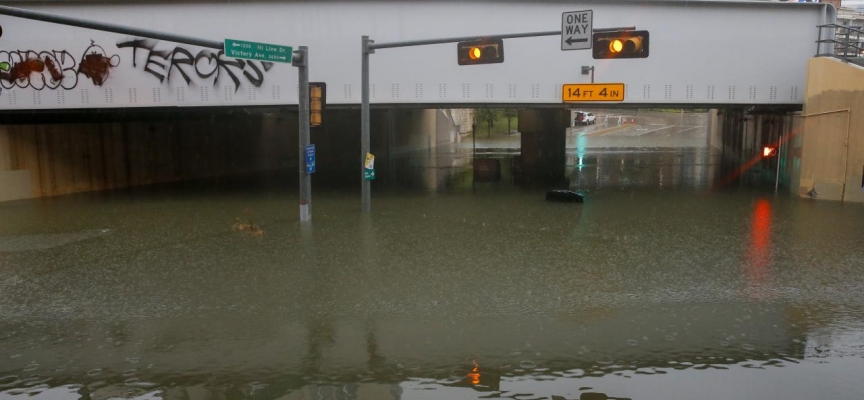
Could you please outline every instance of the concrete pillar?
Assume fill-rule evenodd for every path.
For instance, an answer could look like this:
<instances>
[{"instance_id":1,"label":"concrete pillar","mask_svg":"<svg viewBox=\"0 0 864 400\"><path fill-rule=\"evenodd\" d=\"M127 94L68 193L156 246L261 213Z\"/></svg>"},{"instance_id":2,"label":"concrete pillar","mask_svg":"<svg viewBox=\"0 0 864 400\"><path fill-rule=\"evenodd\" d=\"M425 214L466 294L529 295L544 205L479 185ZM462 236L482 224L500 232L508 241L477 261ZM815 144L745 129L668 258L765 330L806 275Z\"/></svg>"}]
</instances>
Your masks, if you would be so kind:
<instances>
[{"instance_id":1,"label":"concrete pillar","mask_svg":"<svg viewBox=\"0 0 864 400\"><path fill-rule=\"evenodd\" d=\"M517 184L539 184L547 186L559 186L566 187L566 175L565 170L566 158L565 154L566 138L566 130L570 125L570 111L559 109L523 109L518 112L518 128L521 133L521 147L520 168L521 172L517 179Z\"/></svg>"},{"instance_id":2,"label":"concrete pillar","mask_svg":"<svg viewBox=\"0 0 864 400\"><path fill-rule=\"evenodd\" d=\"M722 144L721 125L719 122L719 109L710 109L708 113L707 122L706 146L712 154L716 152L722 152Z\"/></svg>"}]
</instances>

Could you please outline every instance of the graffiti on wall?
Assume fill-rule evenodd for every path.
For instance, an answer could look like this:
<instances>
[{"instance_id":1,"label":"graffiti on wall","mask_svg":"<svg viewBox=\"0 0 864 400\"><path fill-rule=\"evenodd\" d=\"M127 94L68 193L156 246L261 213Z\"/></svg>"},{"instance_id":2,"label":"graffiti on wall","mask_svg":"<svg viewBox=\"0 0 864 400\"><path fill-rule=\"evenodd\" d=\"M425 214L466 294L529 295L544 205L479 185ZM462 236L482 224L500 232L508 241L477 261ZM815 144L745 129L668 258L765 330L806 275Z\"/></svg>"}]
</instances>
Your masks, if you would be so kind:
<instances>
[{"instance_id":1,"label":"graffiti on wall","mask_svg":"<svg viewBox=\"0 0 864 400\"><path fill-rule=\"evenodd\" d=\"M91 41L91 45L86 49L78 68L78 73L92 80L95 85L100 86L105 82L109 75L111 68L119 66L120 60L119 55L108 56L104 49Z\"/></svg>"},{"instance_id":2,"label":"graffiti on wall","mask_svg":"<svg viewBox=\"0 0 864 400\"><path fill-rule=\"evenodd\" d=\"M188 86L199 84L210 84L215 86L230 79L237 91L245 83L259 88L264 82L265 74L273 68L274 63L226 58L223 51L203 50L195 52L181 46L170 48L158 48L159 41L147 39L133 39L117 42L117 49L131 49L132 60L131 67L149 74L164 85L180 79ZM78 86L80 80L90 80L95 86L101 86L107 82L112 70L121 64L121 55L111 55L93 40L78 59L69 50L0 50L0 94L2 89L23 88L60 90L71 90Z\"/></svg>"},{"instance_id":3,"label":"graffiti on wall","mask_svg":"<svg viewBox=\"0 0 864 400\"><path fill-rule=\"evenodd\" d=\"M0 50L0 89L25 88L31 88L36 90L51 89L62 89L69 90L75 88L78 84L80 74L90 79L97 85L102 85L108 77L111 68L119 66L120 60L119 55L108 56L103 48L92 41L90 45L83 54L80 62L67 50L45 50L41 51L31 50Z\"/></svg>"},{"instance_id":4,"label":"graffiti on wall","mask_svg":"<svg viewBox=\"0 0 864 400\"><path fill-rule=\"evenodd\" d=\"M273 66L274 63L226 58L223 51L202 50L195 53L182 46L176 46L172 49L168 48L157 49L158 41L149 39L134 39L117 43L117 48L129 48L132 52L132 67L141 69L150 74L161 83L165 84L170 83L172 79L182 79L187 86L197 83L211 83L215 86L224 78L232 81L237 91L245 82L259 88L263 83L265 75Z\"/></svg>"}]
</instances>

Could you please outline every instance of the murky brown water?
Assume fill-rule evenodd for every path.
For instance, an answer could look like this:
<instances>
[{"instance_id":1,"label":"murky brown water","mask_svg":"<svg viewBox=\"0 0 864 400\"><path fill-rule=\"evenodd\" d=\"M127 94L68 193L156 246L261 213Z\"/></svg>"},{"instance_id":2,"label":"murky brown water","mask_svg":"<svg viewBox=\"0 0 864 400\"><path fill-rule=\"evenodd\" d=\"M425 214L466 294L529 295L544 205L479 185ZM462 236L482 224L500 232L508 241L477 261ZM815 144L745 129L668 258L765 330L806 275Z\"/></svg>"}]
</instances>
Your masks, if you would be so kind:
<instances>
[{"instance_id":1,"label":"murky brown water","mask_svg":"<svg viewBox=\"0 0 864 400\"><path fill-rule=\"evenodd\" d=\"M314 191L314 224L304 229L296 220L296 196L262 185L194 187L186 190L149 190L5 203L0 205L0 399L467 399L471 398L572 399L628 398L637 399L861 399L864 364L864 206L798 200L750 189L714 191L702 157L685 151L635 155L603 154L579 164L574 153L567 169L573 187L589 191L584 205L546 203L542 191L517 189L502 183L477 185L473 194L456 167L431 177L433 193L377 190L372 215L361 215L356 193ZM237 222L252 223L264 230L261 237L231 228ZM665 169L671 185L657 185Z\"/></svg>"}]
</instances>

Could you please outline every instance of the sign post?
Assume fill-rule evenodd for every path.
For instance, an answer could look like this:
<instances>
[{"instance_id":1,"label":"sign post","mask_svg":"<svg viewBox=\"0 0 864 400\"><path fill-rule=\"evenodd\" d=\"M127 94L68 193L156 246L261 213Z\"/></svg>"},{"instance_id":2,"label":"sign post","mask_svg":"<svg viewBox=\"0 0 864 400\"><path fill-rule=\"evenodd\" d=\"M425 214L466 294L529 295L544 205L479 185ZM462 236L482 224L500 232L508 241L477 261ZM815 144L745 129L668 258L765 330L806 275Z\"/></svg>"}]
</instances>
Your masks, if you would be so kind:
<instances>
[{"instance_id":1,"label":"sign post","mask_svg":"<svg viewBox=\"0 0 864 400\"><path fill-rule=\"evenodd\" d=\"M574 50L583 50L592 48L593 20L593 10L566 12L562 14L561 51Z\"/></svg>"},{"instance_id":2,"label":"sign post","mask_svg":"<svg viewBox=\"0 0 864 400\"><path fill-rule=\"evenodd\" d=\"M314 145L310 145L310 106L308 60L308 50L306 46L301 46L295 51L289 46L252 42L225 38L224 43L224 49L226 57L274 62L289 63L298 68L299 93L298 104L299 135L299 154L305 154L305 157L299 157L299 213L301 222L307 222L311 220L311 174L315 172L315 150Z\"/></svg>"},{"instance_id":3,"label":"sign post","mask_svg":"<svg viewBox=\"0 0 864 400\"><path fill-rule=\"evenodd\" d=\"M307 147L310 143L310 105L309 84L308 61L308 51L306 46L299 46L297 53L291 63L298 68L299 90L298 106L299 134L299 153L305 153ZM311 221L311 174L307 173L308 164L306 164L306 159L299 157L299 196L300 222L306 222ZM314 146L313 148L313 164L314 167Z\"/></svg>"}]
</instances>

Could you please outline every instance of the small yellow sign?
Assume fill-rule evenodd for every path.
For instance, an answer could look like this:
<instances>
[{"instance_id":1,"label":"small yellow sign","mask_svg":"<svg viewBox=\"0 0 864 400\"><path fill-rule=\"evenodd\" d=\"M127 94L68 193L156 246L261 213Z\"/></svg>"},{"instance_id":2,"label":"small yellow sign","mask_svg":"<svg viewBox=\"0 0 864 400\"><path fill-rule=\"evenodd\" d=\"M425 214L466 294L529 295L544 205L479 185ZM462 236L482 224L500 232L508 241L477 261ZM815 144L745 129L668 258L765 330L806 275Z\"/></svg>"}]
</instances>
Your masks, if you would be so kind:
<instances>
[{"instance_id":1,"label":"small yellow sign","mask_svg":"<svg viewBox=\"0 0 864 400\"><path fill-rule=\"evenodd\" d=\"M562 102L617 102L624 101L624 93L625 85L622 83L594 83L590 84L564 84L562 90Z\"/></svg>"}]
</instances>

